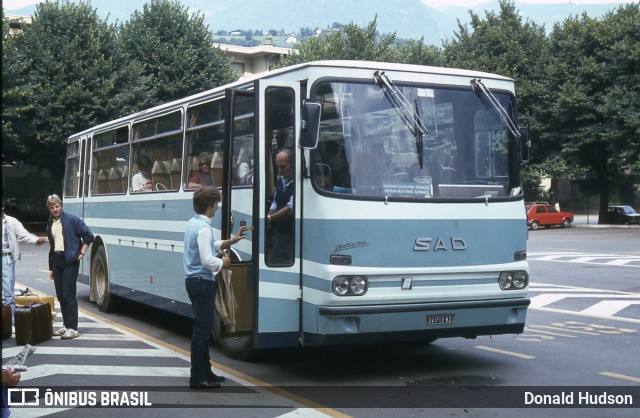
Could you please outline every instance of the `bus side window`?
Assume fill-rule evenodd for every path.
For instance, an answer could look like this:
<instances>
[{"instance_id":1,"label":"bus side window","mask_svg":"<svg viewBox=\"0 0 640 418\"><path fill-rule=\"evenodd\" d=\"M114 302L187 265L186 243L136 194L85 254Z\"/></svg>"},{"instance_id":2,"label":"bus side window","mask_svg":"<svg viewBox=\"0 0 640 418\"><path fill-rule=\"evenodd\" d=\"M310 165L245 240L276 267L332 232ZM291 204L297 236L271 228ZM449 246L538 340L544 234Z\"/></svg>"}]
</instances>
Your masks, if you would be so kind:
<instances>
[{"instance_id":1,"label":"bus side window","mask_svg":"<svg viewBox=\"0 0 640 418\"><path fill-rule=\"evenodd\" d=\"M109 172L108 181L109 189L109 193L123 193L121 175L120 171L116 168L112 167Z\"/></svg>"},{"instance_id":2,"label":"bus side window","mask_svg":"<svg viewBox=\"0 0 640 418\"><path fill-rule=\"evenodd\" d=\"M171 174L180 170L172 170L174 158L179 168L183 142L182 131L183 113L179 109L161 116L137 121L133 124L133 134L134 140L132 152L135 157L138 170L132 170L133 175L131 185L132 192L159 192L179 189L177 182L171 180L177 176ZM144 161L144 166L139 163Z\"/></svg>"},{"instance_id":3,"label":"bus side window","mask_svg":"<svg viewBox=\"0 0 640 418\"><path fill-rule=\"evenodd\" d=\"M129 174L129 170L128 165L126 165L122 167L121 181L122 181L122 191L124 192L127 190L128 186Z\"/></svg>"},{"instance_id":4,"label":"bus side window","mask_svg":"<svg viewBox=\"0 0 640 418\"><path fill-rule=\"evenodd\" d=\"M78 193L78 179L77 175L80 165L80 141L75 141L77 142L70 143L67 149L67 154L65 174L65 182L64 197L76 197Z\"/></svg>"},{"instance_id":5,"label":"bus side window","mask_svg":"<svg viewBox=\"0 0 640 418\"><path fill-rule=\"evenodd\" d=\"M171 164L170 172L170 176L171 190L175 190L179 189L180 185L181 165L181 158L174 158Z\"/></svg>"},{"instance_id":6,"label":"bus side window","mask_svg":"<svg viewBox=\"0 0 640 418\"><path fill-rule=\"evenodd\" d=\"M98 174L98 176L96 176L96 193L94 194L108 194L109 192L109 183L108 185L109 180L108 173L106 169L99 169Z\"/></svg>"},{"instance_id":7,"label":"bus side window","mask_svg":"<svg viewBox=\"0 0 640 418\"><path fill-rule=\"evenodd\" d=\"M203 177L208 176L215 187L222 187L222 164L224 160L222 154L224 134L224 127L225 107L224 100L217 99L190 107L187 111L186 148L185 152L188 157L185 162L183 180L185 189L193 189L198 187L202 184L209 184ZM200 164L206 161L210 162L207 169L201 168Z\"/></svg>"},{"instance_id":8,"label":"bus side window","mask_svg":"<svg viewBox=\"0 0 640 418\"><path fill-rule=\"evenodd\" d=\"M248 141L244 141L246 142L239 147L234 147L234 152L239 148L236 155L234 155L234 164L235 162L233 181L233 186L247 186L253 184L254 160L253 145Z\"/></svg>"},{"instance_id":9,"label":"bus side window","mask_svg":"<svg viewBox=\"0 0 640 418\"><path fill-rule=\"evenodd\" d=\"M153 187L151 188L155 191L162 191L169 190L171 186L170 177L170 165L168 161L155 161L152 170L152 181Z\"/></svg>"},{"instance_id":10,"label":"bus side window","mask_svg":"<svg viewBox=\"0 0 640 418\"><path fill-rule=\"evenodd\" d=\"M129 150L129 145L128 138L129 130L128 126L121 126L121 127L93 135L93 142L92 183L91 195L121 194L126 191L126 185L128 181L128 172L123 169L128 166Z\"/></svg>"},{"instance_id":11,"label":"bus side window","mask_svg":"<svg viewBox=\"0 0 640 418\"><path fill-rule=\"evenodd\" d=\"M215 151L212 156L211 165L211 172L212 182L215 187L221 187L223 183L223 166L222 151Z\"/></svg>"}]
</instances>

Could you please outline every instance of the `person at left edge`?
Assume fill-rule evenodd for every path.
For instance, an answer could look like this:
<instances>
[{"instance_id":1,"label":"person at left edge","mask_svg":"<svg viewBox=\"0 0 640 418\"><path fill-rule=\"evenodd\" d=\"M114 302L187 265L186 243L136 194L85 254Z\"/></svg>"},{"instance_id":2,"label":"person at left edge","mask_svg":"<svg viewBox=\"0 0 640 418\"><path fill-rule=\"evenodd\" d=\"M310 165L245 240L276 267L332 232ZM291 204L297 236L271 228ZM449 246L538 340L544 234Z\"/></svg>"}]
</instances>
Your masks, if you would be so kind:
<instances>
[{"instance_id":1,"label":"person at left edge","mask_svg":"<svg viewBox=\"0 0 640 418\"><path fill-rule=\"evenodd\" d=\"M215 276L221 269L230 267L232 261L228 256L216 257L222 250L238 242L246 237L247 226L241 226L239 230L232 238L221 241L215 241L210 221L214 216L221 198L220 192L214 186L204 186L193 193L193 207L195 214L187 223L185 231L183 261L184 270L186 275L185 282L185 287L192 306L194 316L191 347L191 369L189 385L190 389L212 389L220 387L220 382L225 381L224 377L215 375L211 369L209 349L209 342L213 328L213 323L216 287Z\"/></svg>"},{"instance_id":2,"label":"person at left edge","mask_svg":"<svg viewBox=\"0 0 640 418\"><path fill-rule=\"evenodd\" d=\"M11 308L11 312L12 324L14 324L15 298L15 263L21 259L21 255L19 243L21 242L41 245L46 241L46 237L39 237L27 231L19 220L5 214L4 202L2 205L2 231L3 235L2 242L2 292L4 300Z\"/></svg>"},{"instance_id":3,"label":"person at left edge","mask_svg":"<svg viewBox=\"0 0 640 418\"><path fill-rule=\"evenodd\" d=\"M49 263L50 277L54 282L57 299L60 303L63 320L63 327L53 333L58 336L62 339L72 339L79 336L78 327L78 304L76 294L76 285L80 262L85 256L89 246L94 241L94 236L83 220L74 215L63 212L62 201L57 195L53 194L46 199L50 214L50 218L46 227L46 232L50 242Z\"/></svg>"},{"instance_id":4,"label":"person at left edge","mask_svg":"<svg viewBox=\"0 0 640 418\"><path fill-rule=\"evenodd\" d=\"M7 368L3 367L2 370L2 418L9 418L11 412L9 406L9 395L8 388L12 388L18 385L21 377L20 372L16 371L11 368Z\"/></svg>"}]
</instances>

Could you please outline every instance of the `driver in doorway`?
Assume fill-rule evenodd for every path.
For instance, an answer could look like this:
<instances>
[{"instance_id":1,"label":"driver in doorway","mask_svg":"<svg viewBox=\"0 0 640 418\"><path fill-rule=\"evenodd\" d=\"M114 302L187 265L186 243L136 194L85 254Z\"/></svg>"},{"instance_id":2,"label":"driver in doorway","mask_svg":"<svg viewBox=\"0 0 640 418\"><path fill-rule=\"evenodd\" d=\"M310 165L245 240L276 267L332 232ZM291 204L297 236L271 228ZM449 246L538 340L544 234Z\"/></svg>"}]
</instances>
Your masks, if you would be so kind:
<instances>
[{"instance_id":1,"label":"driver in doorway","mask_svg":"<svg viewBox=\"0 0 640 418\"><path fill-rule=\"evenodd\" d=\"M272 236L272 247L269 254L268 260L270 265L292 265L294 256L294 245L293 247L294 231L293 223L294 217L294 210L293 206L294 198L294 181L293 177L294 157L294 153L292 149L287 148L278 152L275 161L279 176L275 185L275 192L273 197L273 201L266 219L267 227L271 228Z\"/></svg>"}]
</instances>

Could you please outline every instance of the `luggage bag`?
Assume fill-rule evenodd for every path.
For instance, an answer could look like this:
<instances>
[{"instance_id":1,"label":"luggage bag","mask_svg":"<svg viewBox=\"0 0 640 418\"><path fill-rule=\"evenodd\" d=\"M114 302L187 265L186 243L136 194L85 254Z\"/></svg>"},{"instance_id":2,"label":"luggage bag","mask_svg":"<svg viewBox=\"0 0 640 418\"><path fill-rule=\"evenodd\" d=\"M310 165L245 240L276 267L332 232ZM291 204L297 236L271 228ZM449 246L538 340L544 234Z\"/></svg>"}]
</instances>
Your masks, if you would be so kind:
<instances>
[{"instance_id":1,"label":"luggage bag","mask_svg":"<svg viewBox=\"0 0 640 418\"><path fill-rule=\"evenodd\" d=\"M32 293L24 293L24 294L16 296L16 305L26 305L35 302L44 303L48 303L50 306L51 315L53 320L55 317L55 310L54 297L49 295L42 296Z\"/></svg>"},{"instance_id":2,"label":"luggage bag","mask_svg":"<svg viewBox=\"0 0 640 418\"><path fill-rule=\"evenodd\" d=\"M2 339L10 338L12 334L12 329L11 324L12 326L11 310L10 306L4 303L2 305Z\"/></svg>"},{"instance_id":3,"label":"luggage bag","mask_svg":"<svg viewBox=\"0 0 640 418\"><path fill-rule=\"evenodd\" d=\"M47 303L34 302L23 306L16 305L15 310L15 337L17 345L36 344L52 338L53 328L52 318L50 309Z\"/></svg>"}]
</instances>

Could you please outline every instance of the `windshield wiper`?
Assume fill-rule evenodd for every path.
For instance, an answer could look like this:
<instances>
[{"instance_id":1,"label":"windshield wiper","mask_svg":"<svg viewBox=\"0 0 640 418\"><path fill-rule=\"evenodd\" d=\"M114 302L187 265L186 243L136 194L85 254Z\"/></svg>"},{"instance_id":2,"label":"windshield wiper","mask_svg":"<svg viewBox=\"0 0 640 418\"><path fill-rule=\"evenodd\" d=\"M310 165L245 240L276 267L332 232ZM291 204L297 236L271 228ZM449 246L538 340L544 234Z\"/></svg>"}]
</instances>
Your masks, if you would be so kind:
<instances>
[{"instance_id":1,"label":"windshield wiper","mask_svg":"<svg viewBox=\"0 0 640 418\"><path fill-rule=\"evenodd\" d=\"M397 111L400 117L415 137L419 164L421 169L423 168L423 136L429 132L426 126L420 117L417 106L417 101L412 104L404 95L400 89L387 77L384 71L374 71L374 77L378 83L385 88L385 96Z\"/></svg>"},{"instance_id":2,"label":"windshield wiper","mask_svg":"<svg viewBox=\"0 0 640 418\"><path fill-rule=\"evenodd\" d=\"M414 136L416 139L416 144L419 166L421 171L424 167L424 143L423 136L425 132L416 124L414 130ZM417 105L417 101L414 101L414 113L416 116L416 120L421 121L419 110ZM426 131L426 127L424 130Z\"/></svg>"},{"instance_id":3,"label":"windshield wiper","mask_svg":"<svg viewBox=\"0 0 640 418\"><path fill-rule=\"evenodd\" d=\"M480 79L471 79L471 86L476 93L482 93L481 98L484 97L486 101L485 104L489 110L491 110L497 120L501 123L505 123L512 135L517 138L521 138L521 135L518 128L511 118L508 113L493 94Z\"/></svg>"}]
</instances>

